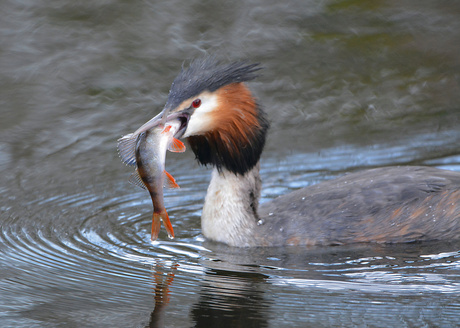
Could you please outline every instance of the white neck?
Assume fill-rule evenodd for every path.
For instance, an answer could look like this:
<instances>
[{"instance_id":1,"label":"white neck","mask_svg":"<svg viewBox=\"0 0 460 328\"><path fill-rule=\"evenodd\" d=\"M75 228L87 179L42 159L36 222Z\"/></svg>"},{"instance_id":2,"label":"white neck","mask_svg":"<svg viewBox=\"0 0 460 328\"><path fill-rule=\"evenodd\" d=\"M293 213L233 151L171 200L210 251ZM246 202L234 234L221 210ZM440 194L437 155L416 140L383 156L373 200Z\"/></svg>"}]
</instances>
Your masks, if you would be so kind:
<instances>
[{"instance_id":1,"label":"white neck","mask_svg":"<svg viewBox=\"0 0 460 328\"><path fill-rule=\"evenodd\" d=\"M207 193L202 215L202 231L205 237L212 240L222 242L232 246L251 246L254 241L252 236L257 225L258 220L257 213L259 199L260 195L261 183L259 172L259 163L253 169L249 171L244 175L236 175L224 169L220 173L215 167L212 173L212 178Z\"/></svg>"}]
</instances>

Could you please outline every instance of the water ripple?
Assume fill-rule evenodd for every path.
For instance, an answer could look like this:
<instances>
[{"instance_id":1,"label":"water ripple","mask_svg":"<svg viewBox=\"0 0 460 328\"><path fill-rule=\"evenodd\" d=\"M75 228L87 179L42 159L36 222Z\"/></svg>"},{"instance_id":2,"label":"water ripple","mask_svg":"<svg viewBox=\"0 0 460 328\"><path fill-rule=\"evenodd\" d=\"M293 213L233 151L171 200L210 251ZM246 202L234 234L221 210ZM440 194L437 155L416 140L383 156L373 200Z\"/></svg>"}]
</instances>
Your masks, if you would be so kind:
<instances>
[{"instance_id":1,"label":"water ripple","mask_svg":"<svg viewBox=\"0 0 460 328\"><path fill-rule=\"evenodd\" d=\"M360 309L359 304L393 304L389 301L395 294L402 299L427 294L442 302L440 297L451 298L460 293L460 252L460 244L423 244L383 246L374 245L301 249L295 248L235 249L205 241L200 234L199 217L204 192L198 190L207 184L208 177L204 174L182 180L183 189L165 193L167 207L177 234L176 240L169 240L163 230L158 241L150 242L151 202L145 191L133 189L123 192L124 186L112 186L116 193L106 193L107 186L95 184L76 194L63 193L47 197L37 197L20 208L6 210L0 233L0 252L3 264L7 262L9 269L3 273L0 288L5 295L20 293L25 295L20 307L26 307L29 298L40 299L45 303L58 296L59 303L52 306L64 310L68 301L91 305L94 300L107 306L138 304L140 295L145 299L155 299L159 304L167 299L175 299L178 303L171 311L181 311L181 303L193 303L190 312L209 311L232 312L242 304L253 310L256 317L265 318L271 314L286 311L303 315L300 309L308 301L310 314L319 306L330 310L342 304L355 302L356 309ZM289 163L278 169L285 170L289 167L293 175L307 174L301 166L293 169ZM455 315L455 308L448 304L443 311ZM343 296L352 292L355 296L349 299ZM269 162L265 169L274 169ZM164 296L154 298L152 294Z\"/></svg>"}]
</instances>

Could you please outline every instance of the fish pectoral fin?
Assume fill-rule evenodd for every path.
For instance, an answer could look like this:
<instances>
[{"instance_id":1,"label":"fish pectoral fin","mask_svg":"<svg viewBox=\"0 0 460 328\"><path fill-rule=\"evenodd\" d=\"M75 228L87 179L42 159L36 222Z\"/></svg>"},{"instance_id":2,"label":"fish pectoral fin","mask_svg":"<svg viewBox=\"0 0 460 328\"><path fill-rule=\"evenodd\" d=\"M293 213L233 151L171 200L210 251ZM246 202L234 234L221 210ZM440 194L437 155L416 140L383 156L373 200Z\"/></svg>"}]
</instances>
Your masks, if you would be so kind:
<instances>
[{"instance_id":1,"label":"fish pectoral fin","mask_svg":"<svg viewBox=\"0 0 460 328\"><path fill-rule=\"evenodd\" d=\"M165 127L161 133L164 134L164 133L168 133L170 130L172 126L170 125L169 125Z\"/></svg>"},{"instance_id":2,"label":"fish pectoral fin","mask_svg":"<svg viewBox=\"0 0 460 328\"><path fill-rule=\"evenodd\" d=\"M165 170L164 171L165 178L164 181L165 187L170 188L180 188L180 187L176 182L172 175L170 174Z\"/></svg>"},{"instance_id":3,"label":"fish pectoral fin","mask_svg":"<svg viewBox=\"0 0 460 328\"><path fill-rule=\"evenodd\" d=\"M132 133L126 135L119 139L118 138L118 142L117 146L119 155L122 161L126 164L131 166L136 164L136 157L135 153L137 136Z\"/></svg>"},{"instance_id":4,"label":"fish pectoral fin","mask_svg":"<svg viewBox=\"0 0 460 328\"><path fill-rule=\"evenodd\" d=\"M158 236L160 229L161 225L161 221L163 221L163 223L170 239L174 239L174 233L173 228L168 215L165 208L162 211L153 213L152 222L152 229L151 240L156 240Z\"/></svg>"},{"instance_id":5,"label":"fish pectoral fin","mask_svg":"<svg viewBox=\"0 0 460 328\"><path fill-rule=\"evenodd\" d=\"M135 171L130 177L128 181L132 184L142 188L143 189L147 189L139 174L138 169L135 170Z\"/></svg>"},{"instance_id":6,"label":"fish pectoral fin","mask_svg":"<svg viewBox=\"0 0 460 328\"><path fill-rule=\"evenodd\" d=\"M179 140L175 138L172 138L172 140L168 147L168 150L172 152L185 152L186 148L184 144L184 143Z\"/></svg>"}]
</instances>

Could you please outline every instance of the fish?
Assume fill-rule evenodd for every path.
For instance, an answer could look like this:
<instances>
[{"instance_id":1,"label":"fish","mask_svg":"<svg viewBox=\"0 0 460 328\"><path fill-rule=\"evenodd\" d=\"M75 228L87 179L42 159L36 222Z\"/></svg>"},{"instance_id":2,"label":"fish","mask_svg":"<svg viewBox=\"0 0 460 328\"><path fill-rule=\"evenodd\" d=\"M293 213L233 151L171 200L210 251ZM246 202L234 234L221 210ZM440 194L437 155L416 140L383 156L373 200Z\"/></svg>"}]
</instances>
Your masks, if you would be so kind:
<instances>
[{"instance_id":1,"label":"fish","mask_svg":"<svg viewBox=\"0 0 460 328\"><path fill-rule=\"evenodd\" d=\"M135 143L135 151L128 157L121 155L124 162L133 163L136 165L136 169L129 180L129 182L148 190L152 200L153 208L151 240L157 240L162 220L170 239L174 239L174 231L164 204L163 187L174 188L180 188L175 180L165 169L165 160L167 150L174 152L185 152L185 145L179 140L174 138L174 134L179 130L181 123L178 119L163 124L162 122L138 134ZM125 142L132 142L134 134L130 134L119 140L119 146Z\"/></svg>"},{"instance_id":2,"label":"fish","mask_svg":"<svg viewBox=\"0 0 460 328\"><path fill-rule=\"evenodd\" d=\"M164 110L144 124L133 133L128 134L118 139L117 149L120 157L123 163L127 165L132 166L136 165L136 154L135 154L137 139L140 133L144 132L157 126L165 124L168 111Z\"/></svg>"}]
</instances>

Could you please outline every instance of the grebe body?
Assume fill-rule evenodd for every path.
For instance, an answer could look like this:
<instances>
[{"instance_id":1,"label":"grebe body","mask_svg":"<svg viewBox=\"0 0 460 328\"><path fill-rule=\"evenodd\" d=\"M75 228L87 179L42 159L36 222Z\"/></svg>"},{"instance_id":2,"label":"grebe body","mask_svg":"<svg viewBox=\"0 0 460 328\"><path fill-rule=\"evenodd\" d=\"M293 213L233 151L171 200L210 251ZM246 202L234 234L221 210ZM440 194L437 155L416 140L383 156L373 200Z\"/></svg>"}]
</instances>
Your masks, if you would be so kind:
<instances>
[{"instance_id":1,"label":"grebe body","mask_svg":"<svg viewBox=\"0 0 460 328\"><path fill-rule=\"evenodd\" d=\"M158 121L181 120L182 124L175 137L186 138L199 163L213 166L212 178L207 192L202 215L202 232L206 238L233 246L246 247L268 246L335 245L366 242L385 243L395 243L434 240L460 239L460 173L426 167L393 167L379 168L351 174L296 191L259 205L261 186L259 163L269 125L266 115L244 83L256 77L260 67L256 64L235 63L221 66L211 57L191 62L189 69L183 69L173 82L165 108L158 116L144 125L148 127Z\"/></svg>"},{"instance_id":2,"label":"grebe body","mask_svg":"<svg viewBox=\"0 0 460 328\"><path fill-rule=\"evenodd\" d=\"M389 167L373 169L351 174L292 192L257 206L260 189L260 180L257 166L244 176L236 176L229 172L219 172L214 169L202 216L202 232L207 238L234 246L285 246L337 245L368 242L381 243L401 243L405 242L458 239L460 235L460 173L428 167Z\"/></svg>"}]
</instances>

